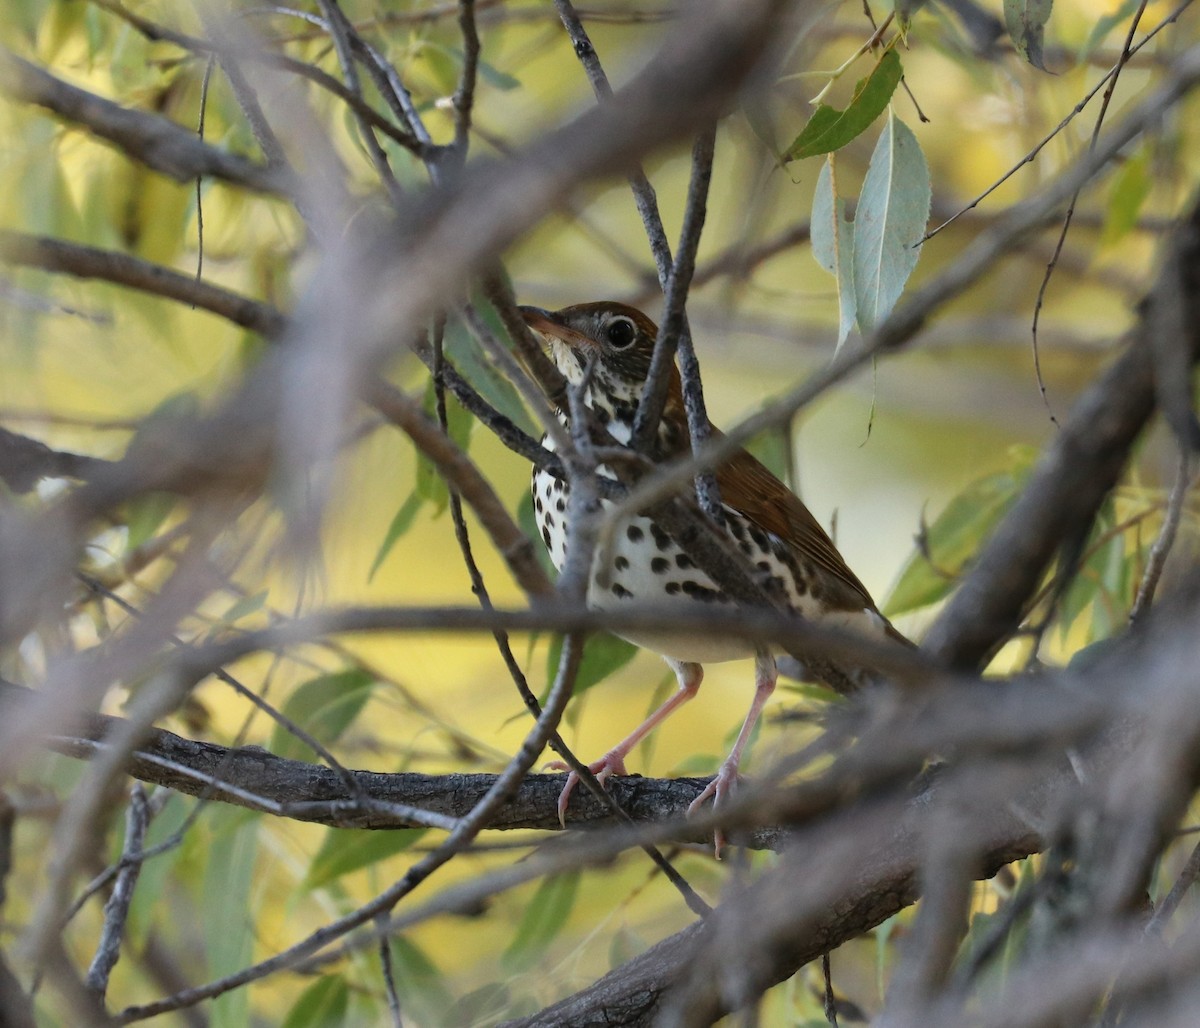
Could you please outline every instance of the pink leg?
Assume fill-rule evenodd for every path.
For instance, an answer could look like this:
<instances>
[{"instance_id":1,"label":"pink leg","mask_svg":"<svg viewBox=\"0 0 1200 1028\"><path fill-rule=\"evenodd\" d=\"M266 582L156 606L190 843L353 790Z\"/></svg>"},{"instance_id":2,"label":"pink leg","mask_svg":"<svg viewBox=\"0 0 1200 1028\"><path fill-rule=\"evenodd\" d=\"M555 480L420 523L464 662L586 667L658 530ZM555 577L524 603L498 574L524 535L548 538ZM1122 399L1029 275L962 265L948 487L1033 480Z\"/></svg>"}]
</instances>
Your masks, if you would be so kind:
<instances>
[{"instance_id":1,"label":"pink leg","mask_svg":"<svg viewBox=\"0 0 1200 1028\"><path fill-rule=\"evenodd\" d=\"M678 708L695 696L703 678L703 668L698 664L665 658L676 674L679 688L675 693L624 739L598 760L588 765L589 769L602 784L613 774L627 775L624 759L633 748ZM570 796L579 780L578 774L571 770L558 801L559 822L564 825ZM546 765L553 770L566 770L566 765L558 761Z\"/></svg>"},{"instance_id":2,"label":"pink leg","mask_svg":"<svg viewBox=\"0 0 1200 1028\"><path fill-rule=\"evenodd\" d=\"M742 754L765 705L775 689L778 675L774 658L769 653L761 652L757 655L755 664L756 690L750 709L729 755L720 767L715 777L689 806L688 813L693 815L708 798L713 797L714 808L733 792L738 779L738 770ZM723 834L718 830L715 834L715 854L719 860L724 841Z\"/></svg>"}]
</instances>

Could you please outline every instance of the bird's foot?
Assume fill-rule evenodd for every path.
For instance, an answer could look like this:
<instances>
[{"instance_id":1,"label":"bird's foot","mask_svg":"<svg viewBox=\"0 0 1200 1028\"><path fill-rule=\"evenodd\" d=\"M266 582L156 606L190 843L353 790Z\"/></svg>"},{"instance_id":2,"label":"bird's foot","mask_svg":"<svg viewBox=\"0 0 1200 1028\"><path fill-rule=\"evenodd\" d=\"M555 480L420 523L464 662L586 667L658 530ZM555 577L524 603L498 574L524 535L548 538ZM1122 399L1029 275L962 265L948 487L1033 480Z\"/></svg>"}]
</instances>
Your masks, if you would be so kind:
<instances>
[{"instance_id":1,"label":"bird's foot","mask_svg":"<svg viewBox=\"0 0 1200 1028\"><path fill-rule=\"evenodd\" d=\"M603 787L608 778L614 774L624 776L628 774L624 762L624 754L617 751L610 751L601 758L586 766ZM561 761L553 761L547 765L547 769L560 771L569 769L567 780L559 796L557 807L560 824L565 828L567 810L571 794L580 780L579 774Z\"/></svg>"},{"instance_id":2,"label":"bird's foot","mask_svg":"<svg viewBox=\"0 0 1200 1028\"><path fill-rule=\"evenodd\" d=\"M723 762L715 776L688 807L688 816L694 816L710 797L713 801L714 811L736 790L739 779L738 764L728 760ZM726 842L723 831L719 828L714 831L714 856L720 861L721 851Z\"/></svg>"}]
</instances>

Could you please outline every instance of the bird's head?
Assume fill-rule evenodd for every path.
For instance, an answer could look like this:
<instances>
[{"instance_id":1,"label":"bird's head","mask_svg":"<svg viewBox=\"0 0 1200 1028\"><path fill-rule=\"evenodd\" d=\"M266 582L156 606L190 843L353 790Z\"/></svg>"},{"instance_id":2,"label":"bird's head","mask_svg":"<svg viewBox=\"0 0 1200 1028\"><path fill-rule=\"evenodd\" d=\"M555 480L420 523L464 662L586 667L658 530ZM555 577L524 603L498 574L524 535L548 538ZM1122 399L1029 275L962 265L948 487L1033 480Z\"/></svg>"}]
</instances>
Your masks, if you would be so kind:
<instances>
[{"instance_id":1,"label":"bird's head","mask_svg":"<svg viewBox=\"0 0 1200 1028\"><path fill-rule=\"evenodd\" d=\"M519 309L527 325L547 344L551 358L567 380L578 385L589 361L595 360L595 382L603 391L623 398L637 396L649 370L657 332L657 326L647 315L628 305L613 301L602 301L569 306L557 311L548 311L537 307L523 306Z\"/></svg>"}]
</instances>

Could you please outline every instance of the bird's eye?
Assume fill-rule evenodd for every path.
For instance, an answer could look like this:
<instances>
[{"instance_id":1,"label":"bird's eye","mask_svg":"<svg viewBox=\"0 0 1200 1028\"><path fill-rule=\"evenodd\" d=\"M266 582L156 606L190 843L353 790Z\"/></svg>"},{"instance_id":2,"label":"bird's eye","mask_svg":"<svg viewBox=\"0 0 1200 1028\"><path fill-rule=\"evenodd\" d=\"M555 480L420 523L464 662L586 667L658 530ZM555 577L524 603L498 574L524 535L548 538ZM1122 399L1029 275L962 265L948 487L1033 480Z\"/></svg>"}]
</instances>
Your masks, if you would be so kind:
<instances>
[{"instance_id":1,"label":"bird's eye","mask_svg":"<svg viewBox=\"0 0 1200 1028\"><path fill-rule=\"evenodd\" d=\"M620 349L629 346L634 340L636 336L636 326L631 319L624 317L618 317L607 326L606 335L608 342L613 346Z\"/></svg>"}]
</instances>

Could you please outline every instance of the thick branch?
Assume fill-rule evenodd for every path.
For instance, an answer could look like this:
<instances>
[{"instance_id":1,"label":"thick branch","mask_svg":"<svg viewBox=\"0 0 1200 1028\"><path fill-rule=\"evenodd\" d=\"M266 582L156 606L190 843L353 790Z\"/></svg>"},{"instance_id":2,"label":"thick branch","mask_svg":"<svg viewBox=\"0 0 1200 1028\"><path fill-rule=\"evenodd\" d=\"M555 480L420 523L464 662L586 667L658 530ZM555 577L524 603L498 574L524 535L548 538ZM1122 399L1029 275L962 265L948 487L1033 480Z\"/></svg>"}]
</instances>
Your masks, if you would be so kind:
<instances>
[{"instance_id":1,"label":"thick branch","mask_svg":"<svg viewBox=\"0 0 1200 1028\"><path fill-rule=\"evenodd\" d=\"M0 262L107 281L199 307L268 338L276 338L282 334L286 323L284 315L274 307L151 262L129 255L90 246L8 230L0 230Z\"/></svg>"},{"instance_id":2,"label":"thick branch","mask_svg":"<svg viewBox=\"0 0 1200 1028\"><path fill-rule=\"evenodd\" d=\"M201 176L221 179L258 193L284 195L291 191L287 178L282 172L210 146L197 138L195 134L164 117L132 110L68 83L24 60L6 49L0 48L0 89L14 100L41 106L115 144L123 154L181 182L189 182Z\"/></svg>"},{"instance_id":3,"label":"thick branch","mask_svg":"<svg viewBox=\"0 0 1200 1028\"><path fill-rule=\"evenodd\" d=\"M1128 336L1128 349L1080 400L1040 462L1029 485L993 535L976 564L925 639L925 650L954 667L973 667L986 660L1018 625L1026 606L1060 546L1087 531L1103 501L1118 480L1133 445L1155 410L1156 355L1168 346L1165 340L1153 341L1152 330L1161 322L1156 313L1164 304L1189 306L1186 318L1173 320L1182 334L1172 347L1194 361L1200 352L1200 207L1197 203L1168 246L1158 285L1143 308L1138 326Z\"/></svg>"}]
</instances>

